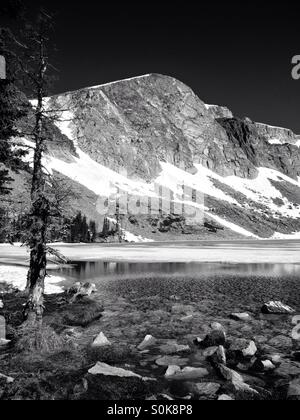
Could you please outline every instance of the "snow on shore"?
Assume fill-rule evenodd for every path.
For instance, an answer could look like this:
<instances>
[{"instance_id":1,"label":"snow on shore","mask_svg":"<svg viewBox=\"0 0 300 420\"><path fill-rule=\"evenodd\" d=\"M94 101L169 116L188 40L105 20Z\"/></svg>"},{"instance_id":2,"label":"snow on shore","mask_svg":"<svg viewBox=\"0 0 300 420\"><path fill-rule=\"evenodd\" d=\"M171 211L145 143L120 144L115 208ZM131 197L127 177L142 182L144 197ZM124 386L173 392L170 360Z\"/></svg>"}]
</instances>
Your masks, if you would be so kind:
<instances>
[{"instance_id":1,"label":"snow on shore","mask_svg":"<svg viewBox=\"0 0 300 420\"><path fill-rule=\"evenodd\" d=\"M291 234L284 234L276 232L272 237L271 239L280 240L299 240L300 238L300 232L295 232Z\"/></svg>"},{"instance_id":2,"label":"snow on shore","mask_svg":"<svg viewBox=\"0 0 300 420\"><path fill-rule=\"evenodd\" d=\"M1 266L0 264L0 283L5 283L14 286L20 290L24 290L26 286L26 280L28 268L24 267L8 266L5 265ZM63 281L63 278L55 276L51 276L46 279L45 290L45 294L56 294L63 293L63 288L57 285Z\"/></svg>"}]
</instances>

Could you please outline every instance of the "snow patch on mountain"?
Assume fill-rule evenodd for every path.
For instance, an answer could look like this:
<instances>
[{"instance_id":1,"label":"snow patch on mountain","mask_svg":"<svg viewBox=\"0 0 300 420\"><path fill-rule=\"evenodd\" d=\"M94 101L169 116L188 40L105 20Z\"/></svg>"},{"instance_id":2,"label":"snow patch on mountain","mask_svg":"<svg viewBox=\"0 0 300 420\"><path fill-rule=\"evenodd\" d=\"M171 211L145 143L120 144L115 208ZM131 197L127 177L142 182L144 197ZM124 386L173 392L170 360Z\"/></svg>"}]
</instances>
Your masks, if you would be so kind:
<instances>
[{"instance_id":1,"label":"snow patch on mountain","mask_svg":"<svg viewBox=\"0 0 300 420\"><path fill-rule=\"evenodd\" d=\"M76 137L73 132L74 128L72 126L72 122L74 121L75 117L74 113L68 110L64 110L60 112L60 115L58 119L55 123L55 124L60 130L62 134L63 134L76 143L75 141Z\"/></svg>"},{"instance_id":2,"label":"snow patch on mountain","mask_svg":"<svg viewBox=\"0 0 300 420\"><path fill-rule=\"evenodd\" d=\"M273 139L269 139L268 142L269 144L274 145L281 145L283 144L281 140L275 138Z\"/></svg>"},{"instance_id":3,"label":"snow patch on mountain","mask_svg":"<svg viewBox=\"0 0 300 420\"><path fill-rule=\"evenodd\" d=\"M262 204L272 211L272 213L293 218L299 218L299 208L292 207L288 199L282 196L281 192L272 185L271 181L282 182L284 181L296 186L300 187L300 180L296 181L274 170L266 168L258 168L258 176L254 179L245 179L235 176L223 177L200 165L195 165L197 171L194 175L184 171L168 163L161 162L162 171L156 180L151 183L128 179L126 175L120 174L98 163L77 147L78 157L72 157L72 161L68 163L53 157L47 157L46 166L49 171L56 171L66 176L84 186L100 197L114 197L121 191L134 196L159 198L158 184L173 192L175 201L179 203L184 203L204 211L205 214L223 226L247 237L255 237L257 236L239 226L211 213L209 208L205 204L205 198L209 196L235 206L242 207L242 205L230 195L215 186L212 180L216 180L247 197L250 201ZM197 191L201 199L196 203L188 196L182 197L183 186ZM129 241L143 241L143 238L135 237L128 233ZM278 206L274 199L280 199L283 204Z\"/></svg>"},{"instance_id":4,"label":"snow patch on mountain","mask_svg":"<svg viewBox=\"0 0 300 420\"><path fill-rule=\"evenodd\" d=\"M257 236L243 228L239 226L211 213L207 211L206 210L206 215L209 216L218 223L224 227L228 228L232 231L244 236L249 238L262 239Z\"/></svg>"},{"instance_id":5,"label":"snow patch on mountain","mask_svg":"<svg viewBox=\"0 0 300 420\"><path fill-rule=\"evenodd\" d=\"M135 235L132 233L123 229L121 229L123 239L127 242L130 243L149 243L154 242L153 240L145 238L139 235L140 236ZM118 223L116 219L109 217L106 218L111 222L112 222L116 227Z\"/></svg>"},{"instance_id":6,"label":"snow patch on mountain","mask_svg":"<svg viewBox=\"0 0 300 420\"><path fill-rule=\"evenodd\" d=\"M190 174L175 166L168 163L161 162L162 171L160 175L156 180L157 183L165 186L169 188L174 192L178 194L182 193L182 187L184 186L195 190L202 193L204 196L207 195L211 196L220 200L223 200L233 204L239 205L237 201L233 198L227 195L222 191L214 186L210 178L210 175L215 175L212 171L206 170L200 165L196 165L199 172L195 175Z\"/></svg>"},{"instance_id":7,"label":"snow patch on mountain","mask_svg":"<svg viewBox=\"0 0 300 420\"><path fill-rule=\"evenodd\" d=\"M272 237L271 239L278 240L300 240L300 232L295 232L291 234L283 234L276 232Z\"/></svg>"},{"instance_id":8,"label":"snow patch on mountain","mask_svg":"<svg viewBox=\"0 0 300 420\"><path fill-rule=\"evenodd\" d=\"M97 89L102 88L107 86L111 86L122 82L129 82L134 80L135 81L140 79L144 79L152 76L150 75L152 74L147 74L143 75L130 78L120 80L103 84L94 86L93 87L89 87L89 89Z\"/></svg>"},{"instance_id":9,"label":"snow patch on mountain","mask_svg":"<svg viewBox=\"0 0 300 420\"><path fill-rule=\"evenodd\" d=\"M246 179L234 176L222 177L206 168L200 165L195 165L198 171L198 172L195 176L198 180L197 184L199 188L203 188L208 179L215 179L219 181L244 195L250 200L264 205L275 213L279 213L285 216L293 218L300 218L299 209L295 208L290 208L291 204L287 198L283 197L279 190L274 187L271 182L272 180L279 182L285 181L293 185L300 187L300 177L297 181L275 170L264 168L258 168L258 176L254 179ZM282 206L276 205L273 200L275 199L281 199L285 205ZM232 202L228 195L225 201ZM207 194L210 195L209 188Z\"/></svg>"}]
</instances>

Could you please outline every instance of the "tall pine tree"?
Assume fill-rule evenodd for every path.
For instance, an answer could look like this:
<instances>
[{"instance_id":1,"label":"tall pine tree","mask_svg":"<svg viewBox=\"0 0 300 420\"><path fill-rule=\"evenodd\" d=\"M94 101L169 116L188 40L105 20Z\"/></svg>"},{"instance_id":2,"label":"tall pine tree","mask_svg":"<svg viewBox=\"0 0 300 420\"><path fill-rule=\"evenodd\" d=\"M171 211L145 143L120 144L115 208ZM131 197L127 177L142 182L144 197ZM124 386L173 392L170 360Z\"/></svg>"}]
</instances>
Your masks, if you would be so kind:
<instances>
[{"instance_id":1,"label":"tall pine tree","mask_svg":"<svg viewBox=\"0 0 300 420\"><path fill-rule=\"evenodd\" d=\"M0 28L0 54L2 57L2 65L5 65L0 82L0 232L1 240L4 240L2 228L8 223L5 217L7 210L7 202L9 201L6 196L11 192L10 185L13 179L11 173L27 168L22 159L26 153L24 150L15 148L15 143L20 135L18 128L19 122L27 115L29 108L29 104L26 98L16 86L14 59L10 52L6 47L6 42L8 35L6 30ZM16 19L22 8L20 2L16 1L4 1L0 4L0 11L1 15Z\"/></svg>"}]
</instances>

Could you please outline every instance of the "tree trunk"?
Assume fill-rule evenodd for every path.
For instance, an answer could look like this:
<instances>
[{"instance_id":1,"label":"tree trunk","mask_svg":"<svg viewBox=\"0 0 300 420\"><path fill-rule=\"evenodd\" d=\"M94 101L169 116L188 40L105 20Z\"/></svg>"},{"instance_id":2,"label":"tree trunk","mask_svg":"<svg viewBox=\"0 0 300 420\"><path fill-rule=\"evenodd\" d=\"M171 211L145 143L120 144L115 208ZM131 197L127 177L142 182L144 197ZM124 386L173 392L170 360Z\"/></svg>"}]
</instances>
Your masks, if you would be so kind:
<instances>
[{"instance_id":1,"label":"tree trunk","mask_svg":"<svg viewBox=\"0 0 300 420\"><path fill-rule=\"evenodd\" d=\"M47 263L47 240L46 236L49 218L50 208L49 203L45 195L46 178L43 169L42 161L45 150L44 125L44 110L43 106L44 86L45 82L44 78L47 67L44 52L44 40L41 36L40 43L40 63L37 92L38 102L35 112L35 126L34 133L35 147L33 171L31 195L31 223L28 243L30 248L30 266L27 279L27 289L29 296L26 308L26 313L29 322L41 321L44 310L44 291Z\"/></svg>"},{"instance_id":2,"label":"tree trunk","mask_svg":"<svg viewBox=\"0 0 300 420\"><path fill-rule=\"evenodd\" d=\"M46 232L46 228L48 221L48 203L42 196L35 204L35 214L32 215L33 219L33 223L31 229L30 263L27 282L27 290L29 294L29 299L27 305L27 314L33 321L42 319L44 308L44 290L45 280L47 273L46 269L47 267Z\"/></svg>"}]
</instances>

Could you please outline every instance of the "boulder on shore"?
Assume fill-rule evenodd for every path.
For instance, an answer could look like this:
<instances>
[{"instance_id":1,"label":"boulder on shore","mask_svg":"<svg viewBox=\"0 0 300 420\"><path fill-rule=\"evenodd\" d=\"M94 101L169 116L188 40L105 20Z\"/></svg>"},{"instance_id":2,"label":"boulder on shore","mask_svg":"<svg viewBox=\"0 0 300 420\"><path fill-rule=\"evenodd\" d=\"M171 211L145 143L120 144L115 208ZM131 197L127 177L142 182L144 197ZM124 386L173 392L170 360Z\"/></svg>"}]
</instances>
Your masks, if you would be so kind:
<instances>
[{"instance_id":1,"label":"boulder on shore","mask_svg":"<svg viewBox=\"0 0 300 420\"><path fill-rule=\"evenodd\" d=\"M93 348L106 347L111 346L111 343L104 334L105 333L101 332L94 341L92 345Z\"/></svg>"},{"instance_id":2,"label":"boulder on shore","mask_svg":"<svg viewBox=\"0 0 300 420\"><path fill-rule=\"evenodd\" d=\"M114 367L104 363L100 362L99 362L87 372L91 375L99 375L116 377L127 378L136 378L144 380L153 380L150 378L143 378L142 376L135 373L131 371L120 368Z\"/></svg>"},{"instance_id":3,"label":"boulder on shore","mask_svg":"<svg viewBox=\"0 0 300 420\"><path fill-rule=\"evenodd\" d=\"M279 301L271 301L263 305L262 309L262 313L265 314L273 314L282 315L286 314L287 315L291 315L295 313L296 311L292 308L290 306L286 305Z\"/></svg>"},{"instance_id":4,"label":"boulder on shore","mask_svg":"<svg viewBox=\"0 0 300 420\"><path fill-rule=\"evenodd\" d=\"M243 339L236 339L231 343L230 347L230 351L236 353L238 357L239 356L246 358L249 358L254 357L258 350L254 341Z\"/></svg>"},{"instance_id":5,"label":"boulder on shore","mask_svg":"<svg viewBox=\"0 0 300 420\"><path fill-rule=\"evenodd\" d=\"M160 346L160 351L164 354L169 355L181 353L190 352L191 348L187 345L180 345L175 342L171 342Z\"/></svg>"},{"instance_id":6,"label":"boulder on shore","mask_svg":"<svg viewBox=\"0 0 300 420\"><path fill-rule=\"evenodd\" d=\"M138 350L143 351L155 345L156 345L157 341L152 335L147 335L143 341L138 347Z\"/></svg>"},{"instance_id":7,"label":"boulder on shore","mask_svg":"<svg viewBox=\"0 0 300 420\"><path fill-rule=\"evenodd\" d=\"M237 321L246 322L251 320L251 316L247 313L234 313L230 315L230 318L233 320Z\"/></svg>"},{"instance_id":8,"label":"boulder on shore","mask_svg":"<svg viewBox=\"0 0 300 420\"><path fill-rule=\"evenodd\" d=\"M200 368L186 367L182 369L178 366L174 365L176 366L169 366L167 371L165 375L166 379L173 380L192 380L201 379L209 375L209 374L208 370L204 368Z\"/></svg>"},{"instance_id":9,"label":"boulder on shore","mask_svg":"<svg viewBox=\"0 0 300 420\"><path fill-rule=\"evenodd\" d=\"M204 340L199 342L199 346L203 348L205 348L223 346L226 344L226 333L222 330L213 330L211 333L206 336Z\"/></svg>"}]
</instances>

